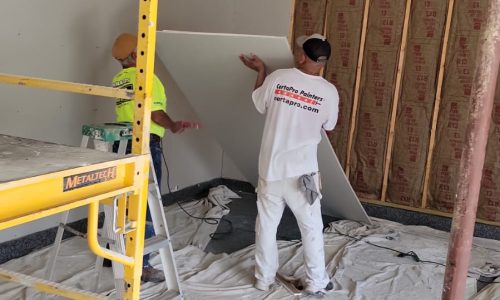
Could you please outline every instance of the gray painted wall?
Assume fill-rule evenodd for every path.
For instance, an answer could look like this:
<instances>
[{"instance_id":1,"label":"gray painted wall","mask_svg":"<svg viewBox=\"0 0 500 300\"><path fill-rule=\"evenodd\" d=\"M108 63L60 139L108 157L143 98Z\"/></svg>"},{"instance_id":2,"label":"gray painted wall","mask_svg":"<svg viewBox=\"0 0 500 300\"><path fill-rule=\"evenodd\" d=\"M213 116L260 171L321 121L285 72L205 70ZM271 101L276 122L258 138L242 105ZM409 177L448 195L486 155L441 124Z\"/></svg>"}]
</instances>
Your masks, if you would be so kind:
<instances>
[{"instance_id":1,"label":"gray painted wall","mask_svg":"<svg viewBox=\"0 0 500 300\"><path fill-rule=\"evenodd\" d=\"M88 0L84 1L52 0L35 1L25 0L1 0L0 5L0 73L9 73L53 79L103 85L109 85L114 74L119 71L119 66L110 56L112 42L119 33L125 31L136 32L137 0ZM0 84L0 133L72 145L79 145L81 126L87 123L114 121L114 103L111 99L6 85ZM291 0L268 1L264 0L160 0L158 16L158 30L166 29L276 35L286 36L288 32L291 6ZM181 189L188 186L222 176L228 178L245 179L215 140L202 129L177 135L167 134L164 141L164 147L170 171L170 187ZM168 101L168 112L174 120L198 120L196 115L164 67L157 60L156 73L165 84ZM1 242L54 226L59 217L56 216L3 231L0 237ZM71 221L85 217L85 208L72 213ZM161 189L167 193L166 175ZM187 66L197 72L195 66Z\"/></svg>"},{"instance_id":2,"label":"gray painted wall","mask_svg":"<svg viewBox=\"0 0 500 300\"><path fill-rule=\"evenodd\" d=\"M136 1L109 0L105 1L92 0L84 1L49 0L40 1L20 0L2 0L0 4L0 72L93 84L108 85L111 77L116 70L116 64L110 59L111 41L121 30L135 30ZM104 100L89 96L13 86L0 84L0 133L78 146L81 139L80 132L82 124L95 122L98 100L113 102L110 98ZM54 226L59 217L55 216L2 231L0 238L1 242ZM86 215L86 208L72 212L71 220L80 219Z\"/></svg>"}]
</instances>

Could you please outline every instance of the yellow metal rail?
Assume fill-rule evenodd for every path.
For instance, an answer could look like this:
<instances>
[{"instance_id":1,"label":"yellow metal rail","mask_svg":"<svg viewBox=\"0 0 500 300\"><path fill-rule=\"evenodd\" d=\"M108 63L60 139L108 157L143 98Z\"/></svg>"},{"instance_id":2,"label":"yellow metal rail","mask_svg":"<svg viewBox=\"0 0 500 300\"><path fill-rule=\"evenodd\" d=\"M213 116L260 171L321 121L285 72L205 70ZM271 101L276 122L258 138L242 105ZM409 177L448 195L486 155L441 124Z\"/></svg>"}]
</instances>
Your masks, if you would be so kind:
<instances>
[{"instance_id":1,"label":"yellow metal rail","mask_svg":"<svg viewBox=\"0 0 500 300\"><path fill-rule=\"evenodd\" d=\"M133 92L127 90L95 85L83 84L61 81L30 77L8 74L0 73L0 83L12 84L27 87L46 89L68 92L85 94L115 98L128 99L134 99L134 95Z\"/></svg>"},{"instance_id":2,"label":"yellow metal rail","mask_svg":"<svg viewBox=\"0 0 500 300\"><path fill-rule=\"evenodd\" d=\"M101 247L98 240L97 236L99 207L99 202L92 202L89 204L88 213L89 217L88 220L88 232L87 230L89 248L97 255L114 261L122 264L128 267L134 267L135 262L133 258L127 256L120 253L116 253L107 249Z\"/></svg>"},{"instance_id":3,"label":"yellow metal rail","mask_svg":"<svg viewBox=\"0 0 500 300\"><path fill-rule=\"evenodd\" d=\"M151 118L151 102L152 86L154 74L154 68L157 10L158 0L139 1L137 63L136 67L138 71L135 85L134 116L132 148L132 153L142 155L149 153L149 133ZM149 159L142 164L137 166L136 173L140 186L139 192L131 196L129 200L129 218L130 222L139 221L136 230L130 232L126 234L126 255L133 258L135 263L131 266L126 264L124 267L124 278L127 289L124 298L126 300L132 300L139 299L141 279L144 242L146 208L148 189Z\"/></svg>"},{"instance_id":4,"label":"yellow metal rail","mask_svg":"<svg viewBox=\"0 0 500 300\"><path fill-rule=\"evenodd\" d=\"M109 298L97 294L66 286L41 279L26 275L1 268L0 269L0 279L16 283L21 282L25 285L32 288L39 290L43 292L77 300L104 300Z\"/></svg>"}]
</instances>

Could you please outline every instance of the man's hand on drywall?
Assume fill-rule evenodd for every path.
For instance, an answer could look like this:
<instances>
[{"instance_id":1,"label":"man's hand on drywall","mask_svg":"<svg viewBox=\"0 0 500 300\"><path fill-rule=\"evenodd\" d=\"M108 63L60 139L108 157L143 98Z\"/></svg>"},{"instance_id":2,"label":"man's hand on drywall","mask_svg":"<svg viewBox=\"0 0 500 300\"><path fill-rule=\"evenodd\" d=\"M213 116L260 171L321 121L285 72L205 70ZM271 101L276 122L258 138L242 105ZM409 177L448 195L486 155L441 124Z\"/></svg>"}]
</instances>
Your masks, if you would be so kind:
<instances>
[{"instance_id":1,"label":"man's hand on drywall","mask_svg":"<svg viewBox=\"0 0 500 300\"><path fill-rule=\"evenodd\" d=\"M239 57L240 59L244 65L258 73L254 88L255 89L259 88L263 83L266 77L266 67L264 63L258 56L254 54L250 54L249 56L242 54L241 53Z\"/></svg>"},{"instance_id":2,"label":"man's hand on drywall","mask_svg":"<svg viewBox=\"0 0 500 300\"><path fill-rule=\"evenodd\" d=\"M239 58L243 63L244 65L253 70L257 72L261 72L265 71L265 65L263 61L256 55L254 54L250 54L249 56L242 54L240 54Z\"/></svg>"},{"instance_id":3,"label":"man's hand on drywall","mask_svg":"<svg viewBox=\"0 0 500 300\"><path fill-rule=\"evenodd\" d=\"M186 129L198 129L201 127L200 123L191 121L176 121L171 129L172 132L175 133L181 133Z\"/></svg>"}]
</instances>

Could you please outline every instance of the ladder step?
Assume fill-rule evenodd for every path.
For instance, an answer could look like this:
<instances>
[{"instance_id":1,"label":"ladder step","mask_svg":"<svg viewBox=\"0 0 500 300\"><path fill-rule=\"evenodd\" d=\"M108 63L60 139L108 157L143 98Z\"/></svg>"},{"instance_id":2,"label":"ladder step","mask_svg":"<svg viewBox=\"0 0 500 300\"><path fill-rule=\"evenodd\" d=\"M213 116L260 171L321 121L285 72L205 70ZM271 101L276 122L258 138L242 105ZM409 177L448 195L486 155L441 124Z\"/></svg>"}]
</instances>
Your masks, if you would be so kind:
<instances>
[{"instance_id":1,"label":"ladder step","mask_svg":"<svg viewBox=\"0 0 500 300\"><path fill-rule=\"evenodd\" d=\"M64 230L69 232L73 234L82 238L87 239L87 234L81 232L73 228L68 225L63 223L59 223L59 227L62 227ZM99 231L98 234L98 240L103 243L114 244L115 242L115 240L104 237L102 235Z\"/></svg>"},{"instance_id":2,"label":"ladder step","mask_svg":"<svg viewBox=\"0 0 500 300\"><path fill-rule=\"evenodd\" d=\"M170 242L171 241L164 236L158 235L153 237L146 240L145 239L144 248L144 255L157 251L162 248L164 248L168 246Z\"/></svg>"},{"instance_id":3,"label":"ladder step","mask_svg":"<svg viewBox=\"0 0 500 300\"><path fill-rule=\"evenodd\" d=\"M155 180L155 175L154 164L150 160L150 170L148 184L148 203L154 225L159 230L156 230L157 235L144 241L143 254L149 254L153 252L158 252L161 260L168 290L162 295L161 299L183 299L182 291L179 283L179 279L175 265L175 259L173 255L172 244L168 236L168 227L164 216L162 199L159 187ZM105 222L108 226L102 235L117 239L113 246L120 252L125 252L122 235L115 232L111 232L114 226L113 221L116 214L116 207L112 205L113 214L105 213ZM96 141L94 138L94 143L105 144L100 150L110 151L113 142L120 140L118 151L119 154L125 154L128 140L122 139L122 135L112 134L110 139L105 139L105 141ZM123 299L123 267L119 268L120 264L115 264L113 270L115 281L115 285L117 292L116 296ZM84 148L88 146L89 136L84 135L81 144ZM125 232L132 231L134 226L132 222L128 222L125 226ZM103 131L106 133L106 128L118 125L113 125L106 124ZM124 124L129 127L132 132L132 124ZM111 206L107 206L105 210L109 210ZM95 287L98 288L98 281ZM100 135L105 137L105 134ZM100 243L102 238L99 238Z\"/></svg>"}]
</instances>

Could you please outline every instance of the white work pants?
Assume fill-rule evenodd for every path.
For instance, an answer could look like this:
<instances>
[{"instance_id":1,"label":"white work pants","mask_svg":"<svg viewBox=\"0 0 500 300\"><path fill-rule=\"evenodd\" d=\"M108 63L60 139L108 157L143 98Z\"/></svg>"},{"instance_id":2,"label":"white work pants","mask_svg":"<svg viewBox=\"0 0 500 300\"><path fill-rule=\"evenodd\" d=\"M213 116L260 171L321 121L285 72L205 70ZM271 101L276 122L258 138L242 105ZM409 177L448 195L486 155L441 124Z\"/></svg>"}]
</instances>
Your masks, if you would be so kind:
<instances>
[{"instance_id":1,"label":"white work pants","mask_svg":"<svg viewBox=\"0 0 500 300\"><path fill-rule=\"evenodd\" d=\"M298 177L275 181L269 181L259 180L257 191L258 198L257 202L258 212L256 223L256 244L255 257L256 261L255 274L256 279L265 285L272 284L275 280L275 276L279 266L278 251L276 237L277 229L286 204L296 217L302 238L306 274L305 283L311 290L322 290L329 282L329 277L326 271L325 264L323 233L323 226L320 201L321 195L311 206L307 200L304 192L300 190ZM319 192L319 175L315 175L315 181Z\"/></svg>"}]
</instances>

